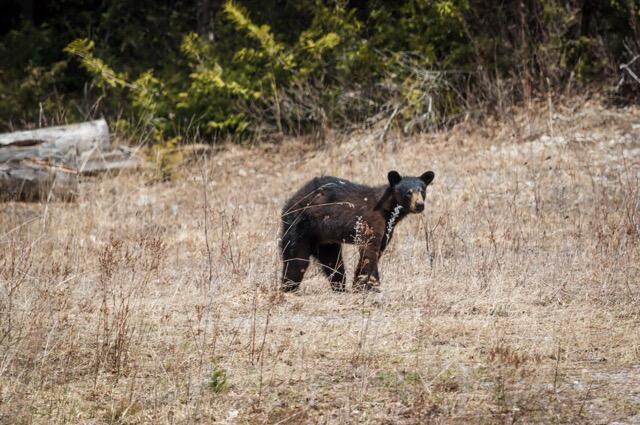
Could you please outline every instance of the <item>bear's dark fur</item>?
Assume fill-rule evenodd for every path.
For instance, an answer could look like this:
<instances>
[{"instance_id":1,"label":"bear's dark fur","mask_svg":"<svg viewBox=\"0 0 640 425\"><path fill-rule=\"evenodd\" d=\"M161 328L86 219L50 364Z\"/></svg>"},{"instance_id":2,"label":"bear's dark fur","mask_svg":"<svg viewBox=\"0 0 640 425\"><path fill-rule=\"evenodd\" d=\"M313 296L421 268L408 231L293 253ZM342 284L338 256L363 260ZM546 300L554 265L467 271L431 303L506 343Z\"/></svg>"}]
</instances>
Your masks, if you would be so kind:
<instances>
[{"instance_id":1,"label":"bear's dark fur","mask_svg":"<svg viewBox=\"0 0 640 425\"><path fill-rule=\"evenodd\" d=\"M340 244L347 243L359 245L360 257L355 273L354 290L376 290L379 283L378 261L392 237L395 225L410 213L419 213L423 211L426 188L434 178L434 172L428 171L418 177L401 177L397 171L390 171L388 177L389 185L374 187L362 185L331 176L317 177L308 182L287 201L282 211L282 224L281 247L283 262L282 289L286 291L297 290L309 265L310 257L314 257L319 263L335 291L345 291L345 271Z\"/></svg>"}]
</instances>

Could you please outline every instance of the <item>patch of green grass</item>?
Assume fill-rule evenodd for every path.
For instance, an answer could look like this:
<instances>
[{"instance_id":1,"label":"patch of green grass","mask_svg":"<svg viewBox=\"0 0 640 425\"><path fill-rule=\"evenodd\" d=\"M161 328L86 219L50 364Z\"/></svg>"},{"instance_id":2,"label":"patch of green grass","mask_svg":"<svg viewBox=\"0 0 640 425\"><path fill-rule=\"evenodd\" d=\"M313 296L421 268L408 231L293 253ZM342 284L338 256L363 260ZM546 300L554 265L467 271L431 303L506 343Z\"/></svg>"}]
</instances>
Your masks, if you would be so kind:
<instances>
[{"instance_id":1,"label":"patch of green grass","mask_svg":"<svg viewBox=\"0 0 640 425\"><path fill-rule=\"evenodd\" d=\"M210 375L208 385L209 389L216 394L221 393L226 390L228 386L227 381L227 376L225 370L217 367L214 367Z\"/></svg>"}]
</instances>

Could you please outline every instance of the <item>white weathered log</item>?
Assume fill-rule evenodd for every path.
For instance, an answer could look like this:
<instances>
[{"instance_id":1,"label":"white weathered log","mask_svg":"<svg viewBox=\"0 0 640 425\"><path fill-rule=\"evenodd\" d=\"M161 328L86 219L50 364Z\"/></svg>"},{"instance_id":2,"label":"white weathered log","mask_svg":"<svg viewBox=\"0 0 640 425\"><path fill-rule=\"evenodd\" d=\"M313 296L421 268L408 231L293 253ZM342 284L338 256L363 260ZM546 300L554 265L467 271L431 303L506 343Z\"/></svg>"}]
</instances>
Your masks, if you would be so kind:
<instances>
[{"instance_id":1,"label":"white weathered log","mask_svg":"<svg viewBox=\"0 0 640 425\"><path fill-rule=\"evenodd\" d=\"M143 165L143 161L134 150L124 147L111 148L108 127L104 119L90 122L57 127L43 128L37 130L0 134L0 200L19 200L32 201L57 199L70 200L76 198L79 175L93 175L109 171L138 168Z\"/></svg>"},{"instance_id":2,"label":"white weathered log","mask_svg":"<svg viewBox=\"0 0 640 425\"><path fill-rule=\"evenodd\" d=\"M81 153L93 150L107 151L110 146L108 126L104 119L94 121L56 127L45 128L34 130L0 134L0 163L28 158L33 159L44 159L57 164L73 164Z\"/></svg>"},{"instance_id":3,"label":"white weathered log","mask_svg":"<svg viewBox=\"0 0 640 425\"><path fill-rule=\"evenodd\" d=\"M142 167L144 163L143 159L137 155L134 150L121 146L106 152L95 150L82 153L79 158L76 166L78 174L87 175L94 175L105 172L116 170L123 170L136 169Z\"/></svg>"},{"instance_id":4,"label":"white weathered log","mask_svg":"<svg viewBox=\"0 0 640 425\"><path fill-rule=\"evenodd\" d=\"M55 166L42 162L37 161L23 160L0 163L0 201L7 201L11 200L18 201L59 200L73 200L77 193L78 179L76 171L65 167Z\"/></svg>"}]
</instances>

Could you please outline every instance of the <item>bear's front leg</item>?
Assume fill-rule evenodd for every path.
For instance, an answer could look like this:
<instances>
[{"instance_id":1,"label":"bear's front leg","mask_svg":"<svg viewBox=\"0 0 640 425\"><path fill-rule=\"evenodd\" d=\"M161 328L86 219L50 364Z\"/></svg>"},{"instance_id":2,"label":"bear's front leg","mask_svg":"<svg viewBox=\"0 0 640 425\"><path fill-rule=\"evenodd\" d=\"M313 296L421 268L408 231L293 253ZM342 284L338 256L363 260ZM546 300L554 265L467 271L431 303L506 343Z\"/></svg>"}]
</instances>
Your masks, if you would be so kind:
<instances>
[{"instance_id":1,"label":"bear's front leg","mask_svg":"<svg viewBox=\"0 0 640 425\"><path fill-rule=\"evenodd\" d=\"M380 283L379 278L378 265L378 261L380 253L378 245L368 245L360 248L360 258L356 270L353 286L354 291L358 292L368 290L366 291L380 292L379 287Z\"/></svg>"}]
</instances>

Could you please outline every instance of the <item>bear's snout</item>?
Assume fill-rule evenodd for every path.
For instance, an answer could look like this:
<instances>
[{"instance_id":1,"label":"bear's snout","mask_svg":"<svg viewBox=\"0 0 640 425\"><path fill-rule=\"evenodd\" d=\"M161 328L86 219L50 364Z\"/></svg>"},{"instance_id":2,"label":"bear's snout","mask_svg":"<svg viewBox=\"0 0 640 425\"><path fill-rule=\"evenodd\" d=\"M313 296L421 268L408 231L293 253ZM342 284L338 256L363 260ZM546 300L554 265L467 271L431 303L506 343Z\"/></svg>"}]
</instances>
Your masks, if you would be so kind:
<instances>
[{"instance_id":1,"label":"bear's snout","mask_svg":"<svg viewBox=\"0 0 640 425\"><path fill-rule=\"evenodd\" d=\"M425 200L423 195L420 191L416 191L412 190L410 193L410 210L413 212L418 213L423 212L425 207L424 202Z\"/></svg>"}]
</instances>

